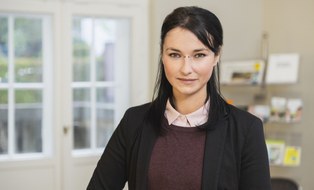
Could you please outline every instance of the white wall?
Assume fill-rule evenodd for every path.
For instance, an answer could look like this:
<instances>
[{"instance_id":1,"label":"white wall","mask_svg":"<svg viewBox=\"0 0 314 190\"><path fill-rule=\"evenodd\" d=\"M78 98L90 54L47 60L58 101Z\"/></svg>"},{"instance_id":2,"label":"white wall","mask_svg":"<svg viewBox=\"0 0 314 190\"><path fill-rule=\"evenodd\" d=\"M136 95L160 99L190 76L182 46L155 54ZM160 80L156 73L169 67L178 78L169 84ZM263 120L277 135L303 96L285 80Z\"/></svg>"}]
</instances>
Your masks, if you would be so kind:
<instances>
[{"instance_id":1,"label":"white wall","mask_svg":"<svg viewBox=\"0 0 314 190\"><path fill-rule=\"evenodd\" d=\"M285 53L296 52L300 54L301 60L300 62L299 83L295 85L274 89L273 90L286 92L288 96L292 95L300 96L304 102L303 118L301 123L285 128L286 131L300 133L302 142L302 149L301 166L294 168L272 167L272 174L276 176L285 176L294 178L303 186L303 190L309 190L314 189L314 185L313 176L314 166L313 162L314 158L314 150L313 146L314 142L313 136L314 132L313 118L314 108L314 103L313 99L314 95L313 81L314 63L314 0L302 0L298 1L290 0L264 0L264 28L269 34L269 48L270 53Z\"/></svg>"}]
</instances>

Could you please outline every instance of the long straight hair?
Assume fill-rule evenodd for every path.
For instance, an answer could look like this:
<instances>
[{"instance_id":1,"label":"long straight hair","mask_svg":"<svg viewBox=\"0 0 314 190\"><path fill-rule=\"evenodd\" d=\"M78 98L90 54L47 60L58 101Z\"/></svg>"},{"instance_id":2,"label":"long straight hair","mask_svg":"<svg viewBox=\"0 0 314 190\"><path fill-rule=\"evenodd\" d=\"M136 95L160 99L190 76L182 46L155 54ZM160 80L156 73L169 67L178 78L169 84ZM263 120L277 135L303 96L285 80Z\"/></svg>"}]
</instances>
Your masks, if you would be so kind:
<instances>
[{"instance_id":1,"label":"long straight hair","mask_svg":"<svg viewBox=\"0 0 314 190\"><path fill-rule=\"evenodd\" d=\"M220 22L216 15L205 9L193 6L191 7L180 7L176 9L165 18L161 30L160 52L159 59L159 65L152 103L148 115L148 121L160 132L161 125L164 118L164 114L167 100L172 98L172 87L166 77L162 60L163 45L166 36L169 31L177 27L179 27L190 31L207 47L217 55L220 54L221 48L223 44L223 30ZM208 114L208 123L214 124L225 111L226 103L221 94L219 83L219 64L218 62L213 71L212 75L207 84L207 96L206 101L210 99L210 106ZM211 125L203 125L206 126L213 126Z\"/></svg>"}]
</instances>

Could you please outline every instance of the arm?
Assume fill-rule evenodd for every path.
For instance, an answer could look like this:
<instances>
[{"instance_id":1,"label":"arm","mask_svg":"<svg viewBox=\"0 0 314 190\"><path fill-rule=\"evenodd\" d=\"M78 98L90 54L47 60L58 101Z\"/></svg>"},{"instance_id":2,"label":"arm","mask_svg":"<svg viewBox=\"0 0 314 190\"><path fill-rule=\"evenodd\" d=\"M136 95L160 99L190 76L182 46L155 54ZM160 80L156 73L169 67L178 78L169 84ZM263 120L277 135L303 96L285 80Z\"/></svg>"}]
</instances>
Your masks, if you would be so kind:
<instances>
[{"instance_id":1,"label":"arm","mask_svg":"<svg viewBox=\"0 0 314 190\"><path fill-rule=\"evenodd\" d=\"M262 122L258 119L255 119L252 123L248 130L245 138L246 138L242 153L241 160L241 174L240 178L239 189L244 190L271 190L270 180L269 165L268 161L267 150L264 137L263 126Z\"/></svg>"},{"instance_id":2,"label":"arm","mask_svg":"<svg viewBox=\"0 0 314 190\"><path fill-rule=\"evenodd\" d=\"M125 114L120 123L114 132L107 145L104 152L101 157L95 169L91 179L88 185L87 190L121 190L124 186L127 179L126 174L126 134L125 130L127 121L127 114Z\"/></svg>"}]
</instances>

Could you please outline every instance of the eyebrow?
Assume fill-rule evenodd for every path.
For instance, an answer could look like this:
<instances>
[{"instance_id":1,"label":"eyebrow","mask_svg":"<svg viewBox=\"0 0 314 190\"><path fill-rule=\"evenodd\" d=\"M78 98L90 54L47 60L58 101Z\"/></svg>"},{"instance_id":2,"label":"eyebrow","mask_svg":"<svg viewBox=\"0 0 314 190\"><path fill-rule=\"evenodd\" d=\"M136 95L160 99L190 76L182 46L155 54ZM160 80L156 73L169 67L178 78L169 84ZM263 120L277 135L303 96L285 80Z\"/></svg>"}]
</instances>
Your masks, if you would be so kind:
<instances>
[{"instance_id":1,"label":"eyebrow","mask_svg":"<svg viewBox=\"0 0 314 190\"><path fill-rule=\"evenodd\" d=\"M192 51L194 52L208 51L210 50L207 48L199 48L201 49L196 49ZM179 49L173 48L169 47L171 48L166 48L165 51L169 51L170 49L170 51L181 52Z\"/></svg>"}]
</instances>

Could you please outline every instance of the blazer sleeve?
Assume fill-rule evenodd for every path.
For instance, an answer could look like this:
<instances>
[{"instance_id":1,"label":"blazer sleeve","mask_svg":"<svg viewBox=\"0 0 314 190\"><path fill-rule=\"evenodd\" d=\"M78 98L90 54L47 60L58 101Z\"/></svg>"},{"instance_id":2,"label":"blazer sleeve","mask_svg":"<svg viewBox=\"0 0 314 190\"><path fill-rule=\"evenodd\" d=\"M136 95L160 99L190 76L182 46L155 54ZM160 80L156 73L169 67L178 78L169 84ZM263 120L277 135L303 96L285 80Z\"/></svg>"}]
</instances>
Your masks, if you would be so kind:
<instances>
[{"instance_id":1,"label":"blazer sleeve","mask_svg":"<svg viewBox=\"0 0 314 190\"><path fill-rule=\"evenodd\" d=\"M254 119L252 123L248 129L245 138L245 142L242 150L241 163L240 181L239 185L239 189L244 190L271 190L270 180L269 165L268 161L267 150L264 137L263 126L262 121L258 119Z\"/></svg>"},{"instance_id":2,"label":"blazer sleeve","mask_svg":"<svg viewBox=\"0 0 314 190\"><path fill-rule=\"evenodd\" d=\"M127 115L127 111L121 120L110 139L99 161L98 162L93 174L87 187L87 190L120 190L124 188L127 179L126 174L126 132L125 130L128 116Z\"/></svg>"}]
</instances>

